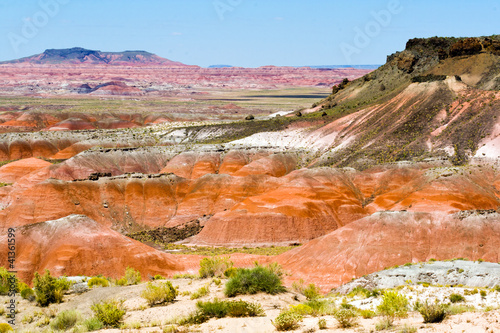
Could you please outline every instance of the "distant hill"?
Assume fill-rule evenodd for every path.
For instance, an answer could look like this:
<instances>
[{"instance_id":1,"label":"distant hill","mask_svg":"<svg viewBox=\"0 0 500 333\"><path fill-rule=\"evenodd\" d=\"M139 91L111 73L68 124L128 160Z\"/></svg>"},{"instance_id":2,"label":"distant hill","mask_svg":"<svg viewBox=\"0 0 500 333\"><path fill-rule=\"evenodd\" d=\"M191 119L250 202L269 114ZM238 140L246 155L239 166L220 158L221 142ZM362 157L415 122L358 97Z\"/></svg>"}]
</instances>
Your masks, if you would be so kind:
<instances>
[{"instance_id":1,"label":"distant hill","mask_svg":"<svg viewBox=\"0 0 500 333\"><path fill-rule=\"evenodd\" d=\"M177 67L188 66L182 63L169 60L145 51L102 52L98 50L91 50L77 47L66 49L46 49L43 53L15 60L8 61L0 63L21 63L44 64L97 64L120 65L163 65Z\"/></svg>"},{"instance_id":2,"label":"distant hill","mask_svg":"<svg viewBox=\"0 0 500 333\"><path fill-rule=\"evenodd\" d=\"M227 65L220 64L218 65L213 65L207 67L209 68L231 68L235 66Z\"/></svg>"}]
</instances>

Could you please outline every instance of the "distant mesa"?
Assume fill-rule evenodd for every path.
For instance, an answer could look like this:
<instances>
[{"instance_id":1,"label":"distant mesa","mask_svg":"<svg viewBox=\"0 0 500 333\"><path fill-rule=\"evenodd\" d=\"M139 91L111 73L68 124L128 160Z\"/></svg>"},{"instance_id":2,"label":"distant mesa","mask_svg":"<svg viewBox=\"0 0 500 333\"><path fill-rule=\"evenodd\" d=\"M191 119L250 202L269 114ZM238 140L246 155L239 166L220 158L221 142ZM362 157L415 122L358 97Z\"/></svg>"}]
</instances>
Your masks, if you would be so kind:
<instances>
[{"instance_id":1,"label":"distant mesa","mask_svg":"<svg viewBox=\"0 0 500 333\"><path fill-rule=\"evenodd\" d=\"M40 54L15 60L0 62L0 64L13 63L51 64L67 64L120 65L158 65L176 67L184 67L189 66L182 63L169 60L145 51L102 52L98 50L91 50L78 47L64 49L48 49Z\"/></svg>"},{"instance_id":2,"label":"distant mesa","mask_svg":"<svg viewBox=\"0 0 500 333\"><path fill-rule=\"evenodd\" d=\"M76 90L77 93L82 94L87 94L92 93L96 94L113 95L141 95L142 91L138 88L131 86L119 81L112 81L97 85L93 88L88 84L83 84L79 86Z\"/></svg>"},{"instance_id":3,"label":"distant mesa","mask_svg":"<svg viewBox=\"0 0 500 333\"><path fill-rule=\"evenodd\" d=\"M227 65L220 64L218 65L213 65L207 67L209 68L231 68L235 66Z\"/></svg>"}]
</instances>

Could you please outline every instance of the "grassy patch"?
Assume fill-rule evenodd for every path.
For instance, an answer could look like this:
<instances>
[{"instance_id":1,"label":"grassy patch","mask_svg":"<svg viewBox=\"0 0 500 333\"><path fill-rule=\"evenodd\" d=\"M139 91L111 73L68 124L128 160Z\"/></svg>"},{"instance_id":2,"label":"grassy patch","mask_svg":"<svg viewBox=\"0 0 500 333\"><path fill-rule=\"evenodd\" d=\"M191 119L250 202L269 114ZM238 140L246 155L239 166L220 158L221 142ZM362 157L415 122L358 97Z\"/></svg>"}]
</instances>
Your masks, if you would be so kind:
<instances>
[{"instance_id":1,"label":"grassy patch","mask_svg":"<svg viewBox=\"0 0 500 333\"><path fill-rule=\"evenodd\" d=\"M283 246L279 246L259 247L251 248L247 247L239 248L213 247L207 247L189 246L174 244L168 244L163 247L168 252L174 254L188 254L199 255L212 256L227 255L237 253L241 253L259 255L273 256L278 255L293 249L301 245Z\"/></svg>"}]
</instances>

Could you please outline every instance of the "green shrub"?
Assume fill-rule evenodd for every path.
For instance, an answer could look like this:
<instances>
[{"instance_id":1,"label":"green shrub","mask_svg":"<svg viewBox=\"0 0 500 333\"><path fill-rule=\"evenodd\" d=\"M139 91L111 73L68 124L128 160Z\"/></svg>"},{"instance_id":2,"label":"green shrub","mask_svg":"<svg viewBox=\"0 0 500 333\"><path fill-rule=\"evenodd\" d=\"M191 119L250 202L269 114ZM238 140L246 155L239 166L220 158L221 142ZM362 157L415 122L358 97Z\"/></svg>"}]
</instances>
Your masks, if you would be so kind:
<instances>
[{"instance_id":1,"label":"green shrub","mask_svg":"<svg viewBox=\"0 0 500 333\"><path fill-rule=\"evenodd\" d=\"M282 311L276 318L273 322L273 324L278 331L286 331L298 329L300 321L302 321L303 317L302 315L293 312L287 311Z\"/></svg>"},{"instance_id":2,"label":"green shrub","mask_svg":"<svg viewBox=\"0 0 500 333\"><path fill-rule=\"evenodd\" d=\"M203 258L200 262L200 267L199 272L200 278L215 277L223 277L225 272L230 268L233 267L233 262L229 260L229 257L213 257L209 258Z\"/></svg>"},{"instance_id":3,"label":"green shrub","mask_svg":"<svg viewBox=\"0 0 500 333\"><path fill-rule=\"evenodd\" d=\"M178 294L177 290L170 281L169 281L156 285L155 285L150 282L147 286L145 290L141 294L141 296L146 299L147 303L151 306L158 304L168 303L173 301Z\"/></svg>"},{"instance_id":4,"label":"green shrub","mask_svg":"<svg viewBox=\"0 0 500 333\"><path fill-rule=\"evenodd\" d=\"M388 317L384 317L375 324L375 328L377 331L386 330L390 329L393 325L393 319L392 319Z\"/></svg>"},{"instance_id":5,"label":"green shrub","mask_svg":"<svg viewBox=\"0 0 500 333\"><path fill-rule=\"evenodd\" d=\"M192 300L200 298L205 296L209 294L210 290L209 289L209 284L206 285L200 288L193 293L190 298Z\"/></svg>"},{"instance_id":6,"label":"green shrub","mask_svg":"<svg viewBox=\"0 0 500 333\"><path fill-rule=\"evenodd\" d=\"M76 324L79 319L80 315L79 314L76 310L69 310L61 312L57 315L50 325L52 329L63 331L65 331L71 328Z\"/></svg>"},{"instance_id":7,"label":"green shrub","mask_svg":"<svg viewBox=\"0 0 500 333\"><path fill-rule=\"evenodd\" d=\"M476 308L474 306L470 306L461 304L453 304L448 307L447 311L449 315L453 315L460 314L466 312L472 312L476 311Z\"/></svg>"},{"instance_id":8,"label":"green shrub","mask_svg":"<svg viewBox=\"0 0 500 333\"><path fill-rule=\"evenodd\" d=\"M109 302L103 302L92 305L91 309L94 313L95 317L106 327L119 327L120 324L126 312L122 307L122 304L116 301L111 301Z\"/></svg>"},{"instance_id":9,"label":"green shrub","mask_svg":"<svg viewBox=\"0 0 500 333\"><path fill-rule=\"evenodd\" d=\"M359 313L364 319L368 319L372 318L376 316L376 313L373 311L368 309L364 309L362 310L358 310Z\"/></svg>"},{"instance_id":10,"label":"green shrub","mask_svg":"<svg viewBox=\"0 0 500 333\"><path fill-rule=\"evenodd\" d=\"M226 284L224 294L230 298L240 294L254 294L258 292L264 292L272 295L286 291L282 284L281 277L266 267L261 266L257 266L250 269L239 269L235 276L232 277Z\"/></svg>"},{"instance_id":11,"label":"green shrub","mask_svg":"<svg viewBox=\"0 0 500 333\"><path fill-rule=\"evenodd\" d=\"M310 283L304 290L303 293L305 297L309 300L316 299L320 297L321 297L321 292L319 288L314 284Z\"/></svg>"},{"instance_id":12,"label":"green shrub","mask_svg":"<svg viewBox=\"0 0 500 333\"><path fill-rule=\"evenodd\" d=\"M337 310L334 314L335 319L339 322L339 326L342 328L349 328L355 326L357 322L357 314L355 310L351 309L344 309L340 308L342 309Z\"/></svg>"},{"instance_id":13,"label":"green shrub","mask_svg":"<svg viewBox=\"0 0 500 333\"><path fill-rule=\"evenodd\" d=\"M451 303L454 303L465 302L465 299L462 295L458 294L451 294L449 297Z\"/></svg>"},{"instance_id":14,"label":"green shrub","mask_svg":"<svg viewBox=\"0 0 500 333\"><path fill-rule=\"evenodd\" d=\"M43 276L36 272L33 282L34 287L35 291L35 297L37 302L39 306L45 307L52 303L60 303L62 300L65 291L68 290L71 284L66 278L58 279L54 277L50 274L49 270L45 270L45 274Z\"/></svg>"},{"instance_id":15,"label":"green shrub","mask_svg":"<svg viewBox=\"0 0 500 333\"><path fill-rule=\"evenodd\" d=\"M124 277L123 277L126 281L126 285L135 285L141 282L141 275L139 271L134 269L135 268L127 267L125 273Z\"/></svg>"},{"instance_id":16,"label":"green shrub","mask_svg":"<svg viewBox=\"0 0 500 333\"><path fill-rule=\"evenodd\" d=\"M214 299L213 301L205 301L207 302L198 301L196 305L197 310L189 315L189 316L181 320L180 325L191 324L199 324L204 322L211 318L236 317L249 317L262 316L265 314L260 304L247 302L242 300L230 301L222 301L218 299Z\"/></svg>"},{"instance_id":17,"label":"green shrub","mask_svg":"<svg viewBox=\"0 0 500 333\"><path fill-rule=\"evenodd\" d=\"M0 267L0 295L7 295L10 289L11 289L10 284L11 282L17 286L18 283L16 275L12 273L9 273L7 269L3 267ZM11 281L13 279L16 281Z\"/></svg>"},{"instance_id":18,"label":"green shrub","mask_svg":"<svg viewBox=\"0 0 500 333\"><path fill-rule=\"evenodd\" d=\"M9 324L5 323L0 323L0 333L4 333L6 332L13 331L13 329Z\"/></svg>"},{"instance_id":19,"label":"green shrub","mask_svg":"<svg viewBox=\"0 0 500 333\"><path fill-rule=\"evenodd\" d=\"M224 276L228 278L230 278L237 274L238 269L235 267L231 267L227 269L224 272Z\"/></svg>"},{"instance_id":20,"label":"green shrub","mask_svg":"<svg viewBox=\"0 0 500 333\"><path fill-rule=\"evenodd\" d=\"M298 304L290 307L288 311L302 315L302 316L311 315L314 311L311 307L305 304Z\"/></svg>"},{"instance_id":21,"label":"green shrub","mask_svg":"<svg viewBox=\"0 0 500 333\"><path fill-rule=\"evenodd\" d=\"M426 300L426 302L420 306L418 311L422 316L424 319L424 323L437 323L441 322L446 318L448 314L446 305L437 303L433 304L428 304Z\"/></svg>"},{"instance_id":22,"label":"green shrub","mask_svg":"<svg viewBox=\"0 0 500 333\"><path fill-rule=\"evenodd\" d=\"M89 288L91 288L95 286L106 287L110 286L109 285L109 281L106 279L102 277L92 277L87 283Z\"/></svg>"},{"instance_id":23,"label":"green shrub","mask_svg":"<svg viewBox=\"0 0 500 333\"><path fill-rule=\"evenodd\" d=\"M326 300L322 299L313 299L315 300L310 300L305 302L304 305L305 305L312 309L310 315L315 316L330 315L334 313L334 304Z\"/></svg>"},{"instance_id":24,"label":"green shrub","mask_svg":"<svg viewBox=\"0 0 500 333\"><path fill-rule=\"evenodd\" d=\"M481 297L483 298L487 296L487 292L485 290L481 290L480 293Z\"/></svg>"},{"instance_id":25,"label":"green shrub","mask_svg":"<svg viewBox=\"0 0 500 333\"><path fill-rule=\"evenodd\" d=\"M386 317L390 320L394 320L394 318L403 318L407 317L408 309L408 300L405 296L393 291L388 291L383 294L382 298L382 302L380 304L377 308L380 314Z\"/></svg>"},{"instance_id":26,"label":"green shrub","mask_svg":"<svg viewBox=\"0 0 500 333\"><path fill-rule=\"evenodd\" d=\"M154 280L163 280L166 278L162 276L163 275L158 274L154 276L153 279Z\"/></svg>"},{"instance_id":27,"label":"green shrub","mask_svg":"<svg viewBox=\"0 0 500 333\"><path fill-rule=\"evenodd\" d=\"M321 330L327 329L326 319L322 318L318 320L318 328Z\"/></svg>"},{"instance_id":28,"label":"green shrub","mask_svg":"<svg viewBox=\"0 0 500 333\"><path fill-rule=\"evenodd\" d=\"M127 284L127 278L126 280L123 276L123 278L121 278L115 281L115 284L118 286L126 286Z\"/></svg>"},{"instance_id":29,"label":"green shrub","mask_svg":"<svg viewBox=\"0 0 500 333\"><path fill-rule=\"evenodd\" d=\"M34 290L28 287L28 288L23 289L21 292L21 296L22 298L27 300L31 302L31 301L35 300L35 294Z\"/></svg>"},{"instance_id":30,"label":"green shrub","mask_svg":"<svg viewBox=\"0 0 500 333\"><path fill-rule=\"evenodd\" d=\"M228 317L254 317L263 316L266 314L259 303L253 303L241 300L234 301L228 301Z\"/></svg>"},{"instance_id":31,"label":"green shrub","mask_svg":"<svg viewBox=\"0 0 500 333\"><path fill-rule=\"evenodd\" d=\"M102 329L104 325L103 324L100 320L94 317L87 319L83 322L83 325L87 331L94 331Z\"/></svg>"}]
</instances>

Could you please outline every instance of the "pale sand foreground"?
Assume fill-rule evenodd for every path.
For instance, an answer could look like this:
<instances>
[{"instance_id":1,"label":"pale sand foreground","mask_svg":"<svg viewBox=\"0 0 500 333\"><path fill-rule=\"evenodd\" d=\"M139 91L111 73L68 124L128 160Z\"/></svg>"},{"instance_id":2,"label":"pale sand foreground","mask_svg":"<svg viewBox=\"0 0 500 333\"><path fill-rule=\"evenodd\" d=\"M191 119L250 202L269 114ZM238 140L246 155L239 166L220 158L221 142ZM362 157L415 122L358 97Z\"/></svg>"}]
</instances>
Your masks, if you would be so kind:
<instances>
[{"instance_id":1,"label":"pale sand foreground","mask_svg":"<svg viewBox=\"0 0 500 333\"><path fill-rule=\"evenodd\" d=\"M92 317L90 306L95 302L112 299L123 300L127 311L124 321L126 326L121 329L108 329L97 331L110 333L127 332L161 332L168 326L168 322L187 315L195 309L196 300L191 300L189 295L179 295L174 303L167 305L150 308L140 294L147 284L134 285L136 286L97 288L79 295L69 295L65 297L64 303L41 309L26 301L19 298L19 312L17 319L16 332L50 332L49 327L40 325L45 316L41 313L57 313L64 310L75 309L81 313L82 318ZM485 298L478 294L466 295L466 305L473 306L479 310L450 316L441 324L424 324L422 317L418 312L410 312L408 318L397 320L391 332L404 332L403 327L414 327L419 332L500 332L500 312L497 308L500 303L500 293L490 289L483 289L488 292ZM305 297L293 292L276 295L259 294L241 296L236 298L261 304L266 313L266 317L212 319L201 325L188 327L184 332L228 332L254 333L277 332L272 323L281 310L305 301ZM340 329L334 316L313 317L307 316L301 323L300 328L292 332L375 332L375 325L381 318L364 319L360 317L356 326L350 329ZM464 294L465 290L473 290L473 288L459 288L407 286L399 290L409 298L410 304L416 300L432 302L436 298L444 300L452 293ZM174 285L179 287L180 292L193 292L213 280L208 279L200 280L181 279L172 281ZM381 297L364 299L358 296L353 298L347 298L348 302L360 308L375 309ZM219 287L211 282L209 295L199 298L204 301L216 298L224 299L223 289L224 281ZM322 317L328 325L326 330L318 330L318 321ZM342 301L344 296L336 296L332 298L338 306ZM6 302L8 297L2 296L0 302ZM6 321L5 316L1 316L0 321Z\"/></svg>"}]
</instances>

